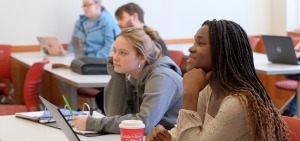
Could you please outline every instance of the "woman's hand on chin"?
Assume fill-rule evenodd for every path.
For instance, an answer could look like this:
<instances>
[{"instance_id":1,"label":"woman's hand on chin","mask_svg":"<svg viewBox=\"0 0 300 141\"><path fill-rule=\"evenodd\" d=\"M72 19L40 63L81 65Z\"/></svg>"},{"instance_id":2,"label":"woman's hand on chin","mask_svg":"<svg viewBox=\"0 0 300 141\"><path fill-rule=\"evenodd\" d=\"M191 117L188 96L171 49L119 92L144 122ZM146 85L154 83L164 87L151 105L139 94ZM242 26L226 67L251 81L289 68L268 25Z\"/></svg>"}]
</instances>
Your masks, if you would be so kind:
<instances>
[{"instance_id":1,"label":"woman's hand on chin","mask_svg":"<svg viewBox=\"0 0 300 141\"><path fill-rule=\"evenodd\" d=\"M196 111L197 107L198 98L199 92L205 88L207 86L212 75L213 74L212 71L206 73L202 68L197 68L199 69L193 69L189 71L184 75L183 80L183 109L194 110Z\"/></svg>"}]
</instances>

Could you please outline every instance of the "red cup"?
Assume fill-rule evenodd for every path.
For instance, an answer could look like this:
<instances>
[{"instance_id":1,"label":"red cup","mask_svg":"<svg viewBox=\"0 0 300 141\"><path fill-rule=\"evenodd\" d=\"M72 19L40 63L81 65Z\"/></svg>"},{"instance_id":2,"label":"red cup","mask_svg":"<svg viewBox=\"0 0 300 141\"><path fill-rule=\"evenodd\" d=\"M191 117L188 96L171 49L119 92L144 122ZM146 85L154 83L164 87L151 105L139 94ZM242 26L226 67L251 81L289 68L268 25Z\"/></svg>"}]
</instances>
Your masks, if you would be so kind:
<instances>
[{"instance_id":1,"label":"red cup","mask_svg":"<svg viewBox=\"0 0 300 141\"><path fill-rule=\"evenodd\" d=\"M145 124L140 120L125 120L120 123L122 124L119 124L121 137L121 141L144 141L144 132Z\"/></svg>"}]
</instances>

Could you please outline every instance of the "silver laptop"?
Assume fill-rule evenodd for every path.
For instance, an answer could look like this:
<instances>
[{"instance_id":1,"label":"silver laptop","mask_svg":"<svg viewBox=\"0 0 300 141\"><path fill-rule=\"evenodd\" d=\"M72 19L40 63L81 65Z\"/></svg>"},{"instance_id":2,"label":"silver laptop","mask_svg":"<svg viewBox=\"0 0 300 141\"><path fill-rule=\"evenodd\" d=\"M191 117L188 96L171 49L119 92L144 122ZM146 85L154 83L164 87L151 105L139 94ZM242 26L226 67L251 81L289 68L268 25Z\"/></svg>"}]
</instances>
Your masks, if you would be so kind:
<instances>
[{"instance_id":1,"label":"silver laptop","mask_svg":"<svg viewBox=\"0 0 300 141\"><path fill-rule=\"evenodd\" d=\"M72 36L72 40L74 49L74 52L75 58L79 58L84 57L84 53L82 39L80 37L76 36Z\"/></svg>"},{"instance_id":2,"label":"silver laptop","mask_svg":"<svg viewBox=\"0 0 300 141\"><path fill-rule=\"evenodd\" d=\"M262 39L266 52L268 60L273 63L289 64L296 65L300 64L299 60L297 59L295 50L294 49L293 41L292 41L291 37L287 36L274 36L262 35Z\"/></svg>"},{"instance_id":3,"label":"silver laptop","mask_svg":"<svg viewBox=\"0 0 300 141\"><path fill-rule=\"evenodd\" d=\"M63 132L70 141L80 141L80 140L77 135L72 128L59 109L59 108L54 105L42 97L40 95L39 97L44 105L48 109L55 120L60 128L61 128Z\"/></svg>"}]
</instances>

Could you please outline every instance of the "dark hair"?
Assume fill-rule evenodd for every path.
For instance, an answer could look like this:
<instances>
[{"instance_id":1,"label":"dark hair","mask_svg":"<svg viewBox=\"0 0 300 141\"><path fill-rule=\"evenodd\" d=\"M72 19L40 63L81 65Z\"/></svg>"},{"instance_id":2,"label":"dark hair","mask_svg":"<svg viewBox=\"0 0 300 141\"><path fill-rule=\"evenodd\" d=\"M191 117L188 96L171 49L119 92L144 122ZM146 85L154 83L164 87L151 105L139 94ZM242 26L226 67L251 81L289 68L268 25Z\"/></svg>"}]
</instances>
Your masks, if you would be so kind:
<instances>
[{"instance_id":1,"label":"dark hair","mask_svg":"<svg viewBox=\"0 0 300 141\"><path fill-rule=\"evenodd\" d=\"M139 21L143 23L144 23L144 12L140 6L132 2L124 5L123 5L116 10L115 15L118 18L122 18L123 11L124 12L126 12L130 15L134 15L132 14L137 13Z\"/></svg>"},{"instance_id":2,"label":"dark hair","mask_svg":"<svg viewBox=\"0 0 300 141\"><path fill-rule=\"evenodd\" d=\"M283 141L288 140L288 136L287 129L277 110L275 108L271 100L256 73L253 61L253 55L247 34L241 26L234 22L226 20L214 20L210 21L205 21L202 26L207 25L209 29L209 36L212 60L212 70L216 79L218 84L227 91L233 93L233 96L237 97L242 105L246 109L249 120L249 125L251 128L253 139L259 141L272 140Z\"/></svg>"}]
</instances>

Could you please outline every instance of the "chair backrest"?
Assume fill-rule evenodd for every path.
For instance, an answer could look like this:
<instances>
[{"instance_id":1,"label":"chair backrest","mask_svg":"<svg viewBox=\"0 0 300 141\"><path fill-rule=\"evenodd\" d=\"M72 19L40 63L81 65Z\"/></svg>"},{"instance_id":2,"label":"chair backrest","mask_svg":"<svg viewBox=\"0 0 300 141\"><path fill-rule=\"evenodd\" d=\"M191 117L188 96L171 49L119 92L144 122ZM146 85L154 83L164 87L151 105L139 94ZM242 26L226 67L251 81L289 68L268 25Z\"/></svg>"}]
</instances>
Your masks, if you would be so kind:
<instances>
[{"instance_id":1,"label":"chair backrest","mask_svg":"<svg viewBox=\"0 0 300 141\"><path fill-rule=\"evenodd\" d=\"M299 119L291 118L293 117L282 116L283 119L286 123L288 130L291 140L292 141L299 141L300 139L300 121Z\"/></svg>"},{"instance_id":2,"label":"chair backrest","mask_svg":"<svg viewBox=\"0 0 300 141\"><path fill-rule=\"evenodd\" d=\"M12 82L11 71L10 64L11 52L12 46L10 45L0 45L0 67L1 65L0 74L0 79L6 79L10 81L11 82Z\"/></svg>"},{"instance_id":3,"label":"chair backrest","mask_svg":"<svg viewBox=\"0 0 300 141\"><path fill-rule=\"evenodd\" d=\"M248 36L248 39L250 43L250 45L253 51L254 50L258 47L257 46L261 39L259 37L253 36Z\"/></svg>"},{"instance_id":4,"label":"chair backrest","mask_svg":"<svg viewBox=\"0 0 300 141\"><path fill-rule=\"evenodd\" d=\"M168 50L170 57L180 68L180 66L184 57L184 53L182 51L174 50Z\"/></svg>"},{"instance_id":5,"label":"chair backrest","mask_svg":"<svg viewBox=\"0 0 300 141\"><path fill-rule=\"evenodd\" d=\"M41 100L40 102L39 96L38 89L41 76L44 70L44 68L45 64L49 63L49 59L45 59L41 62L37 62L32 65L28 71L25 79L24 86L23 94L26 107L26 108L28 112L33 111L40 110L42 109L38 109L38 106L41 105Z\"/></svg>"}]
</instances>

